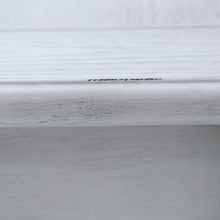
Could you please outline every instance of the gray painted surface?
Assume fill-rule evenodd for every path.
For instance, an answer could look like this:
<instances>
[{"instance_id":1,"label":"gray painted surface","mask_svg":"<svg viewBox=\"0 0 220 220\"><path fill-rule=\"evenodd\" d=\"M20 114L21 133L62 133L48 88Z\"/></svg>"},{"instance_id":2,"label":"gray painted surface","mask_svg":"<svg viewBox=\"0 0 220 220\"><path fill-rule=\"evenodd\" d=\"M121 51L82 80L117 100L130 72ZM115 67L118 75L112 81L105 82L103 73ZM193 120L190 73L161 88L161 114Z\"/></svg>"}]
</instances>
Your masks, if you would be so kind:
<instances>
[{"instance_id":1,"label":"gray painted surface","mask_svg":"<svg viewBox=\"0 0 220 220\"><path fill-rule=\"evenodd\" d=\"M220 220L220 174L219 170L220 164L220 127L177 127L107 128L72 128L4 129L0 129L0 220L38 220L59 219L70 220L74 219L81 220L91 219L120 220L141 220L145 219L164 220L176 219L181 220Z\"/></svg>"}]
</instances>

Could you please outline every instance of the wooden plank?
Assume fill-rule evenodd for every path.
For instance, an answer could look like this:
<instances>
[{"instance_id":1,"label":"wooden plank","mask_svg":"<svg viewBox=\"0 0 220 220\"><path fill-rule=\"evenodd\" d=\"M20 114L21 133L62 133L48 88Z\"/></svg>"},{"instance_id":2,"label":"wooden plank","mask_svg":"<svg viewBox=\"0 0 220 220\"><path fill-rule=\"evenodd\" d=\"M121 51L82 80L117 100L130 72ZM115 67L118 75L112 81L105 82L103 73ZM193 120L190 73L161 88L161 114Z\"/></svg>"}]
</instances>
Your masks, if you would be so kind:
<instances>
[{"instance_id":1,"label":"wooden plank","mask_svg":"<svg viewBox=\"0 0 220 220\"><path fill-rule=\"evenodd\" d=\"M108 31L80 31L40 32L0 32L0 94L1 98L0 107L1 113L0 126L56 126L127 125L162 125L185 124L220 124L220 37L220 29L214 29L152 30Z\"/></svg>"},{"instance_id":2,"label":"wooden plank","mask_svg":"<svg viewBox=\"0 0 220 220\"><path fill-rule=\"evenodd\" d=\"M198 126L194 127L182 126L157 127L71 128L9 128L0 129L0 194L1 198L0 209L0 217L4 220L54 219L77 220L88 219L123 220L164 219L193 220L203 219L218 220L220 215L220 174L219 170L220 164L220 129L216 126Z\"/></svg>"},{"instance_id":3,"label":"wooden plank","mask_svg":"<svg viewBox=\"0 0 220 220\"><path fill-rule=\"evenodd\" d=\"M203 79L218 79L220 66L219 60L220 38L220 28L214 29L193 29L171 30L142 30L76 31L12 32L0 32L0 82L40 82L44 82L79 81L97 78L143 78L147 77L169 79L169 80L184 79L196 80Z\"/></svg>"},{"instance_id":4,"label":"wooden plank","mask_svg":"<svg viewBox=\"0 0 220 220\"><path fill-rule=\"evenodd\" d=\"M213 26L220 25L220 7L219 0L186 0L182 1L172 0L168 0L164 1L160 0L112 0L110 1L96 0L35 0L0 0L0 29L31 29L76 28L126 28L149 27L198 26Z\"/></svg>"}]
</instances>

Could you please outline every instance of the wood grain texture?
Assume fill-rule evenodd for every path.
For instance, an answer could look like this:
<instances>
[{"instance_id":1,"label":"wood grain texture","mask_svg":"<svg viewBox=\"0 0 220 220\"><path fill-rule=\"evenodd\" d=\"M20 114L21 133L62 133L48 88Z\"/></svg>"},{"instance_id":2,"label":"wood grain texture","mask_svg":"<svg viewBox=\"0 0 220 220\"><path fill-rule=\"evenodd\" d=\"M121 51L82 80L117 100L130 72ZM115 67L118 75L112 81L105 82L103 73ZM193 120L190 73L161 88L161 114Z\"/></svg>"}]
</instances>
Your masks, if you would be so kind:
<instances>
[{"instance_id":1,"label":"wood grain texture","mask_svg":"<svg viewBox=\"0 0 220 220\"><path fill-rule=\"evenodd\" d=\"M105 0L42 0L0 0L0 29L29 29L74 28L116 28L159 27L188 26L211 26L220 25L220 5L219 0L150 0L113 0L109 1Z\"/></svg>"},{"instance_id":2,"label":"wood grain texture","mask_svg":"<svg viewBox=\"0 0 220 220\"><path fill-rule=\"evenodd\" d=\"M183 124L220 124L220 29L214 29L154 30L104 31L17 32L0 32L0 94L1 98L0 107L1 113L0 126L73 126L106 125L160 125ZM148 78L158 80L143 80ZM102 79L109 79L107 82Z\"/></svg>"},{"instance_id":3,"label":"wood grain texture","mask_svg":"<svg viewBox=\"0 0 220 220\"><path fill-rule=\"evenodd\" d=\"M96 78L145 78L149 77L156 78L161 78L168 80L184 79L197 81L201 79L210 80L219 79L220 61L220 28L212 29L152 30L146 30L82 31L55 31L13 32L0 32L0 83L11 82L67 82L85 81Z\"/></svg>"},{"instance_id":4,"label":"wood grain texture","mask_svg":"<svg viewBox=\"0 0 220 220\"><path fill-rule=\"evenodd\" d=\"M176 219L181 220L218 220L220 216L219 206L220 202L220 174L219 170L220 164L220 127L204 126L199 127L171 126L172 127L106 128L52 128L0 129L0 218L4 220L33 220L37 219L44 220L52 219L79 220L91 219L120 220L141 220L145 219L164 220Z\"/></svg>"}]
</instances>

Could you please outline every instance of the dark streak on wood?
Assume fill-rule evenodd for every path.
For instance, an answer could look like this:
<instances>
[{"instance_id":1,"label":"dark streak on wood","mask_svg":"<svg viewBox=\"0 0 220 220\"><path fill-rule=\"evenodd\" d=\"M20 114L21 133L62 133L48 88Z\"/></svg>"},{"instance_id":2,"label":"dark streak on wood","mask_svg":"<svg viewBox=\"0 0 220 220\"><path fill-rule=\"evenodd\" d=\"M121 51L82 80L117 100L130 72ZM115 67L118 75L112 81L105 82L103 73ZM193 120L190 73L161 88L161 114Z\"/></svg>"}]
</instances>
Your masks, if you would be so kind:
<instances>
[{"instance_id":1,"label":"dark streak on wood","mask_svg":"<svg viewBox=\"0 0 220 220\"><path fill-rule=\"evenodd\" d=\"M162 80L162 78L118 78L106 79L102 78L104 79L89 79L88 82L120 82L118 81L123 82L128 82L132 81L133 83L133 81L137 82L140 81L138 82L149 81L155 81Z\"/></svg>"}]
</instances>

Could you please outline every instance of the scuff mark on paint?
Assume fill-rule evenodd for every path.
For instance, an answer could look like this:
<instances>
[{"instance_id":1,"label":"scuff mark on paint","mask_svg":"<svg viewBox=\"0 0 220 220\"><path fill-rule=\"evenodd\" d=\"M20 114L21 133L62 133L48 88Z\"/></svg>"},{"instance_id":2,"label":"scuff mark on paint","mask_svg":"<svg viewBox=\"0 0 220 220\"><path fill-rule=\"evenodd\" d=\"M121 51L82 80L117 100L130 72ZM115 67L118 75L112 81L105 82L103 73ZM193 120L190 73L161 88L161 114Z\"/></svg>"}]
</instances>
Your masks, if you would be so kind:
<instances>
[{"instance_id":1,"label":"scuff mark on paint","mask_svg":"<svg viewBox=\"0 0 220 220\"><path fill-rule=\"evenodd\" d=\"M99 79L101 78L97 79L88 79L88 82L132 82L130 81L135 82L133 81L137 82L150 81L155 81L162 80L162 78L105 78L107 79L103 78Z\"/></svg>"}]
</instances>

